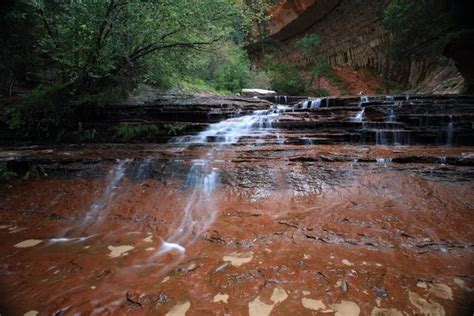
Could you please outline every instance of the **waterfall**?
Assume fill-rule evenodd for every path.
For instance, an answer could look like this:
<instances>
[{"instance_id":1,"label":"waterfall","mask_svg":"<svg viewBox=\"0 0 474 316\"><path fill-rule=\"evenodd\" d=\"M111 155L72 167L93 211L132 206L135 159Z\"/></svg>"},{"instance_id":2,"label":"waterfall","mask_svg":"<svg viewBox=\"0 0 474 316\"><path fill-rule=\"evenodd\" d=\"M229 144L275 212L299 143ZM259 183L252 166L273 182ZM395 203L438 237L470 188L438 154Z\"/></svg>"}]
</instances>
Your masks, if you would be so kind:
<instances>
[{"instance_id":1,"label":"waterfall","mask_svg":"<svg viewBox=\"0 0 474 316\"><path fill-rule=\"evenodd\" d=\"M379 163L390 163L392 162L392 158L376 158L376 161Z\"/></svg>"},{"instance_id":2,"label":"waterfall","mask_svg":"<svg viewBox=\"0 0 474 316\"><path fill-rule=\"evenodd\" d=\"M88 229L98 230L98 228L94 228L101 224L101 223L105 218L108 213L107 210L110 205L116 196L120 188L119 183L125 175L128 164L133 160L129 159L117 160L117 164L110 169L107 176L105 189L97 200L93 203L79 226L79 231L81 234L83 230ZM65 232L75 231L78 227L74 227Z\"/></svg>"},{"instance_id":3,"label":"waterfall","mask_svg":"<svg viewBox=\"0 0 474 316\"><path fill-rule=\"evenodd\" d=\"M410 143L410 132L408 131L392 130L375 130L375 135L376 145L393 145L397 146L404 145L409 145Z\"/></svg>"},{"instance_id":4,"label":"waterfall","mask_svg":"<svg viewBox=\"0 0 474 316\"><path fill-rule=\"evenodd\" d=\"M219 175L217 169L213 167L211 159L198 159L194 160L186 178L185 184L192 192L188 198L187 204L183 211L183 218L174 223L169 235L166 239L166 247L170 247L170 250L176 249L180 249L184 250L188 243L192 242L204 232L215 219L217 209L212 194L219 184ZM166 249L159 249L160 254L167 252Z\"/></svg>"},{"instance_id":5,"label":"waterfall","mask_svg":"<svg viewBox=\"0 0 474 316\"><path fill-rule=\"evenodd\" d=\"M49 244L68 242L80 242L96 236L100 231L100 225L109 213L110 207L121 188L119 184L124 177L128 166L133 161L130 159L122 159L109 169L105 183L105 189L90 207L79 225L66 228L60 233L61 237L53 238L49 240ZM69 235L81 235L84 234L90 234L85 237L65 237Z\"/></svg>"},{"instance_id":6,"label":"waterfall","mask_svg":"<svg viewBox=\"0 0 474 316\"><path fill-rule=\"evenodd\" d=\"M449 122L447 126L446 133L446 146L451 146L453 145L454 131L454 125L452 115L449 115Z\"/></svg>"},{"instance_id":7,"label":"waterfall","mask_svg":"<svg viewBox=\"0 0 474 316\"><path fill-rule=\"evenodd\" d=\"M278 115L288 110L287 106L278 105L270 110L264 110L254 111L253 114L229 119L211 125L205 130L194 136L177 137L171 140L172 143L189 145L198 144L212 143L216 146L210 148L203 158L194 160L186 178L185 187L191 190L184 212L183 218L174 223L165 243L167 248L158 250L160 255L170 250L183 249L205 231L214 222L218 207L212 195L220 183L219 178L219 171L213 163L215 157L222 147L238 143L240 139L253 133L257 135L256 145L261 143L262 137L266 136L268 131L273 131L272 126ZM277 142L281 143L285 141L276 133Z\"/></svg>"},{"instance_id":8,"label":"waterfall","mask_svg":"<svg viewBox=\"0 0 474 316\"><path fill-rule=\"evenodd\" d=\"M362 122L364 120L365 116L365 107L361 109L352 119L353 121L358 122Z\"/></svg>"},{"instance_id":9,"label":"waterfall","mask_svg":"<svg viewBox=\"0 0 474 316\"><path fill-rule=\"evenodd\" d=\"M284 95L286 96L275 95L277 96L274 96L274 103L279 104L289 105L288 104L288 96ZM283 98L284 103L281 103L281 102Z\"/></svg>"},{"instance_id":10,"label":"waterfall","mask_svg":"<svg viewBox=\"0 0 474 316\"><path fill-rule=\"evenodd\" d=\"M182 144L201 144L214 143L222 145L230 145L236 143L240 138L251 130L257 129L261 130L272 127L272 124L277 115L283 111L287 111L287 107L278 107L273 110L262 110L256 111L251 115L231 118L211 125L204 131L196 135L192 136L175 137L170 140L171 143Z\"/></svg>"},{"instance_id":11,"label":"waterfall","mask_svg":"<svg viewBox=\"0 0 474 316\"><path fill-rule=\"evenodd\" d=\"M386 139L385 131L381 130L376 130L376 145L388 145L387 138Z\"/></svg>"},{"instance_id":12,"label":"waterfall","mask_svg":"<svg viewBox=\"0 0 474 316\"><path fill-rule=\"evenodd\" d=\"M150 232L148 238L153 237L156 247L149 247L149 255L135 258L131 256L114 265L114 273L110 276L109 283L97 288L97 299L90 303L94 309L91 314L103 314L103 306L112 307L116 302L116 292L121 290L123 295L132 286L129 276L146 272L151 277L157 277L175 267L184 259L187 247L199 238L214 222L219 210L219 197L215 194L221 183L221 173L216 162L226 146L239 142L242 137L252 134L257 136L257 142L268 136L270 132L283 142L271 125L280 113L286 111L289 107L277 106L269 110L256 111L249 115L231 118L215 124L211 124L207 129L193 136L176 137L173 142L178 145L183 144L179 151L184 151L191 145L204 143L208 145L201 155L191 161L185 180L182 185L185 200L181 211L171 215L172 221L168 226L168 232L159 232L164 236L155 236ZM98 238L93 244L102 247L109 245L108 250L123 247L135 248L127 242L132 235L142 236L142 232L111 231L103 228L106 220L110 220L109 213L117 203L123 180L127 174L138 180L145 178L150 169L151 159L144 159L141 164L131 166L132 159L119 160L108 171L103 191L91 206L82 222L77 226L68 229L62 237L50 239L46 246L62 245L67 242L77 244L93 238ZM58 297L73 295L82 285L63 291ZM182 157L174 161L182 163ZM147 227L149 231L154 231L154 227ZM57 298L47 298L52 302ZM81 235L86 232L94 234ZM175 153L177 148L170 149ZM75 236L67 236L68 232ZM113 288L108 285L113 284Z\"/></svg>"},{"instance_id":13,"label":"waterfall","mask_svg":"<svg viewBox=\"0 0 474 316\"><path fill-rule=\"evenodd\" d=\"M317 99L310 101L310 108L312 109L319 108L321 104L321 100L322 99L318 98Z\"/></svg>"},{"instance_id":14,"label":"waterfall","mask_svg":"<svg viewBox=\"0 0 474 316\"><path fill-rule=\"evenodd\" d=\"M311 100L307 100L301 103L301 109L315 109L320 107L322 99L320 98L316 98L318 99Z\"/></svg>"},{"instance_id":15,"label":"waterfall","mask_svg":"<svg viewBox=\"0 0 474 316\"><path fill-rule=\"evenodd\" d=\"M396 122L396 116L395 112L393 108L390 108L389 113L387 120L387 122Z\"/></svg>"}]
</instances>

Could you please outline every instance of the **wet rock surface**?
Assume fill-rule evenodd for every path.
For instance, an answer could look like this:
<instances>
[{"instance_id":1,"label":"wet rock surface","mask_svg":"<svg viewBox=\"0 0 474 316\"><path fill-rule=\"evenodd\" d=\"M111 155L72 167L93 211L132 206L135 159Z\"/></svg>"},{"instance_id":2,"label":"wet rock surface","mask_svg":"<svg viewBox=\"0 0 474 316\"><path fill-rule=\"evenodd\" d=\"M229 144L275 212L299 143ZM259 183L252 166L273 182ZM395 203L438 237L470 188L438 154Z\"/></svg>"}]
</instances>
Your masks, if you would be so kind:
<instances>
[{"instance_id":1,"label":"wet rock surface","mask_svg":"<svg viewBox=\"0 0 474 316\"><path fill-rule=\"evenodd\" d=\"M265 110L272 104L264 100L250 97L229 97L163 96L157 99L138 104L123 104L100 107L86 108L83 113L77 113L81 130L94 130L94 137L91 142L141 142L164 143L174 136L199 132L206 128L210 123L214 123L238 114L242 115L251 113L256 110ZM33 138L26 138L12 133L7 126L0 126L0 142L4 144L28 144L35 143ZM143 133L138 133L124 139L117 136L117 128L125 125L132 128L148 131ZM74 131L80 127L73 127Z\"/></svg>"},{"instance_id":2,"label":"wet rock surface","mask_svg":"<svg viewBox=\"0 0 474 316\"><path fill-rule=\"evenodd\" d=\"M421 144L444 145L473 145L474 136L472 126L474 114L474 98L467 96L419 96L397 96L363 97L358 98L350 97L316 99L312 98L305 101L291 100L297 104L292 111L288 111L274 123L274 127L288 130L288 141L296 143L301 142L308 144L357 143L386 145L410 145Z\"/></svg>"},{"instance_id":3,"label":"wet rock surface","mask_svg":"<svg viewBox=\"0 0 474 316\"><path fill-rule=\"evenodd\" d=\"M271 125L301 114L312 115L326 110L297 109L276 116L257 114L252 126L228 142L215 142L160 144L99 144L50 147L3 148L0 159L18 175L0 186L0 271L3 291L0 303L0 313L8 315L43 314L222 315L309 315L313 314L344 315L472 315L474 280L474 239L472 146L419 145L405 146L362 144L311 144L288 142L288 130ZM222 130L234 128L226 125Z\"/></svg>"}]
</instances>

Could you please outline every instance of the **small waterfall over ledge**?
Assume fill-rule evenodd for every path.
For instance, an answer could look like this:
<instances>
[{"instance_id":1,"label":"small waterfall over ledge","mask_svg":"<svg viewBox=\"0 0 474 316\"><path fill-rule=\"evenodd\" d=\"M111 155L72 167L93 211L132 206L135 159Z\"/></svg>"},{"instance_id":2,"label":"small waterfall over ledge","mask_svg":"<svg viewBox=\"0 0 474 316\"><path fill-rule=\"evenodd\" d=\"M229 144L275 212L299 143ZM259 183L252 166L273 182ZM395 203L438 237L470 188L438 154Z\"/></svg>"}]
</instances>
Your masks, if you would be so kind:
<instances>
[{"instance_id":1,"label":"small waterfall over ledge","mask_svg":"<svg viewBox=\"0 0 474 316\"><path fill-rule=\"evenodd\" d=\"M446 146L451 146L453 145L454 133L454 124L453 120L452 115L449 115L449 122L446 129Z\"/></svg>"},{"instance_id":2,"label":"small waterfall over ledge","mask_svg":"<svg viewBox=\"0 0 474 316\"><path fill-rule=\"evenodd\" d=\"M353 121L358 122L362 122L364 120L365 116L365 106L363 109L358 112L357 113L352 119Z\"/></svg>"},{"instance_id":3,"label":"small waterfall over ledge","mask_svg":"<svg viewBox=\"0 0 474 316\"><path fill-rule=\"evenodd\" d=\"M205 130L193 136L176 137L170 140L171 144L185 145L185 149L192 145L210 145L210 147L202 157L193 161L188 173L185 184L186 190L191 190L181 219L174 221L164 244L165 248L160 249L157 254L161 255L177 249L183 252L185 248L209 228L214 221L218 210L218 206L213 196L214 191L218 188L220 183L219 170L214 164L220 150L224 147L238 143L243 137L254 136L256 146L271 132L276 132L272 124L278 116L291 108L280 105L276 105L268 110L258 110L249 115L234 117L211 125ZM277 143L282 144L285 140L277 133L272 133L276 135ZM279 97L277 101L282 101Z\"/></svg>"}]
</instances>

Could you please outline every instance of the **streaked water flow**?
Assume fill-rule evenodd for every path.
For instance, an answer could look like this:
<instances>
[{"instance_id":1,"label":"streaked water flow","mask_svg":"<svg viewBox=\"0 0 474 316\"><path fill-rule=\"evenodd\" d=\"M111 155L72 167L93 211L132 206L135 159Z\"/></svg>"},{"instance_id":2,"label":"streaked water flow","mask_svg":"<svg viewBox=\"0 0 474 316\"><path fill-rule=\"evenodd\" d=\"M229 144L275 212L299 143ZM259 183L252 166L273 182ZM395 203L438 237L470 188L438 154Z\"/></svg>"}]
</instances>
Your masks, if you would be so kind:
<instances>
[{"instance_id":1,"label":"streaked water flow","mask_svg":"<svg viewBox=\"0 0 474 316\"><path fill-rule=\"evenodd\" d=\"M255 146L264 142L263 138L271 134L276 137L278 143L285 142L272 125L278 115L287 111L290 107L277 105L269 110L258 110L249 115L231 118L215 124L211 124L207 129L193 136L176 137L169 142L176 144L182 144L186 146L198 144L209 144L210 148L202 158L193 161L187 176L185 187L191 190L181 219L174 223L169 235L157 253L161 254L174 250L184 249L207 229L214 222L218 207L216 200L213 196L214 191L219 185L219 170L214 163L221 147L235 144L245 137L251 136L255 138ZM280 96L275 100L280 101Z\"/></svg>"}]
</instances>

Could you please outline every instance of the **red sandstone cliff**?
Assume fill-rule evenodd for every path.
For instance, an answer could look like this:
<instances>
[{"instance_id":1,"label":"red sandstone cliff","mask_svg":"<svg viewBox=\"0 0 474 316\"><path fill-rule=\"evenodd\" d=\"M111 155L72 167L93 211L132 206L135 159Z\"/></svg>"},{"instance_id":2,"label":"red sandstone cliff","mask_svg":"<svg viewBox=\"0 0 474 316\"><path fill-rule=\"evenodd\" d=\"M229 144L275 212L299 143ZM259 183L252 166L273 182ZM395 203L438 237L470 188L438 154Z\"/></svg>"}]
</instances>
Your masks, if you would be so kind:
<instances>
[{"instance_id":1,"label":"red sandstone cliff","mask_svg":"<svg viewBox=\"0 0 474 316\"><path fill-rule=\"evenodd\" d=\"M395 82L413 87L420 92L460 92L463 79L453 64L440 68L429 60L407 60L402 63L394 61L387 52L392 36L384 27L382 21L383 11L391 0L282 0L271 9L272 17L266 27L269 32L269 38L281 42L280 49L277 57L281 60L294 65L304 66L306 61L300 54L296 42L301 36L312 33L317 34L321 40L321 50L333 67L366 68L385 78Z\"/></svg>"}]
</instances>

